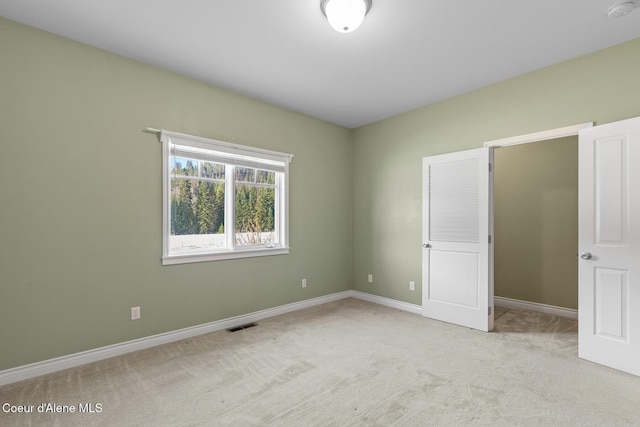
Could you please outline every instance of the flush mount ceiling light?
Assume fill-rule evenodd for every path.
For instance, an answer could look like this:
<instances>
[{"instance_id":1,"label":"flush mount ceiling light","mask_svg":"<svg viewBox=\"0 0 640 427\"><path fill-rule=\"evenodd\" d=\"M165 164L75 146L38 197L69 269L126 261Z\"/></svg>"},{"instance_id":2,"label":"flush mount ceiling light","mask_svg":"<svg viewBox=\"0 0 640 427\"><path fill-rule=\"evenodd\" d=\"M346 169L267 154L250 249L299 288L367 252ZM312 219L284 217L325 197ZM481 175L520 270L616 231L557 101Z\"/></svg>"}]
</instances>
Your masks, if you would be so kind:
<instances>
[{"instance_id":1,"label":"flush mount ceiling light","mask_svg":"<svg viewBox=\"0 0 640 427\"><path fill-rule=\"evenodd\" d=\"M607 14L610 18L618 18L626 15L632 12L637 5L633 2L624 2L612 6L608 9Z\"/></svg>"},{"instance_id":2,"label":"flush mount ceiling light","mask_svg":"<svg viewBox=\"0 0 640 427\"><path fill-rule=\"evenodd\" d=\"M329 23L336 31L343 33L348 33L357 29L363 21L364 17L368 12L372 5L372 0L321 0L320 6L322 13L326 16Z\"/></svg>"}]
</instances>

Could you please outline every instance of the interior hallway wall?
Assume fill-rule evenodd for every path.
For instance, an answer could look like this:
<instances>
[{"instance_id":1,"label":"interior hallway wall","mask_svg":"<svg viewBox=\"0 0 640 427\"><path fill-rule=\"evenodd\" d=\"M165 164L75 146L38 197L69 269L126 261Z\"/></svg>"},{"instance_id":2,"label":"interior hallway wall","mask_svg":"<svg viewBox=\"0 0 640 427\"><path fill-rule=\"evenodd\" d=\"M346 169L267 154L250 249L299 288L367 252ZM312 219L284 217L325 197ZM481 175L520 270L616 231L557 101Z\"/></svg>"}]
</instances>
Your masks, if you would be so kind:
<instances>
[{"instance_id":1,"label":"interior hallway wall","mask_svg":"<svg viewBox=\"0 0 640 427\"><path fill-rule=\"evenodd\" d=\"M578 136L563 138L495 149L494 155L494 221L495 296L573 309L577 309L578 284Z\"/></svg>"}]
</instances>

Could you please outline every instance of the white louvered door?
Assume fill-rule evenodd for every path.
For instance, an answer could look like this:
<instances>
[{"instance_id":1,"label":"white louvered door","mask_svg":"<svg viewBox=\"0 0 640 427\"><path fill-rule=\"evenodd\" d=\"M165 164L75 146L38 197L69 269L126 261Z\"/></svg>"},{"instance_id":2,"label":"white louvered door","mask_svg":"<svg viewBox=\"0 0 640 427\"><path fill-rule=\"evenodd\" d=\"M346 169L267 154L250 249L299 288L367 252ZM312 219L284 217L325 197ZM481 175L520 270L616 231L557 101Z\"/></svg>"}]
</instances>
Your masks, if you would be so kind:
<instances>
[{"instance_id":1,"label":"white louvered door","mask_svg":"<svg viewBox=\"0 0 640 427\"><path fill-rule=\"evenodd\" d=\"M423 316L488 332L493 329L493 243L489 241L492 230L492 174L489 167L492 162L492 152L489 147L423 158L423 229L422 286Z\"/></svg>"}]
</instances>

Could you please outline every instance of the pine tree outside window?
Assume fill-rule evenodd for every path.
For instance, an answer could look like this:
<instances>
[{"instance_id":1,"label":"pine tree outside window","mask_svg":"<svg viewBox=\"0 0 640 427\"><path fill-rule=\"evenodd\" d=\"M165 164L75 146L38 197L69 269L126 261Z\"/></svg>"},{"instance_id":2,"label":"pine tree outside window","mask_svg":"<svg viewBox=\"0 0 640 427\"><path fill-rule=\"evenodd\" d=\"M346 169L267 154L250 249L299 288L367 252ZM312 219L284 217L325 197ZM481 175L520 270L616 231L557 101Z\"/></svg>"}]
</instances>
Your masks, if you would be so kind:
<instances>
[{"instance_id":1,"label":"pine tree outside window","mask_svg":"<svg viewBox=\"0 0 640 427\"><path fill-rule=\"evenodd\" d=\"M161 139L163 146L163 265L171 264L285 254L289 252L288 239L288 170L292 155L244 146L162 130Z\"/></svg>"}]
</instances>

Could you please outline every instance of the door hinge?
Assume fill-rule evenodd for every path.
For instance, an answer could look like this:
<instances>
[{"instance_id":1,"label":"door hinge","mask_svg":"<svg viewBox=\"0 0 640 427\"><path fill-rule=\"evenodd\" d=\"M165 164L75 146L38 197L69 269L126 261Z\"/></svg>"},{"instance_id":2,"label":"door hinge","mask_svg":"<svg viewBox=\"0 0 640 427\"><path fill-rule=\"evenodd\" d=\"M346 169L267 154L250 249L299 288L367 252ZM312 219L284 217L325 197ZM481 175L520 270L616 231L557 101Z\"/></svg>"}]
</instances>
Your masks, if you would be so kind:
<instances>
[{"instance_id":1,"label":"door hinge","mask_svg":"<svg viewBox=\"0 0 640 427\"><path fill-rule=\"evenodd\" d=\"M489 172L492 172L492 165L490 162L488 166L489 168Z\"/></svg>"},{"instance_id":2,"label":"door hinge","mask_svg":"<svg viewBox=\"0 0 640 427\"><path fill-rule=\"evenodd\" d=\"M490 316L492 313L492 307L488 307L488 315Z\"/></svg>"},{"instance_id":3,"label":"door hinge","mask_svg":"<svg viewBox=\"0 0 640 427\"><path fill-rule=\"evenodd\" d=\"M492 237L490 234L488 237L488 243L491 244L492 242Z\"/></svg>"}]
</instances>

